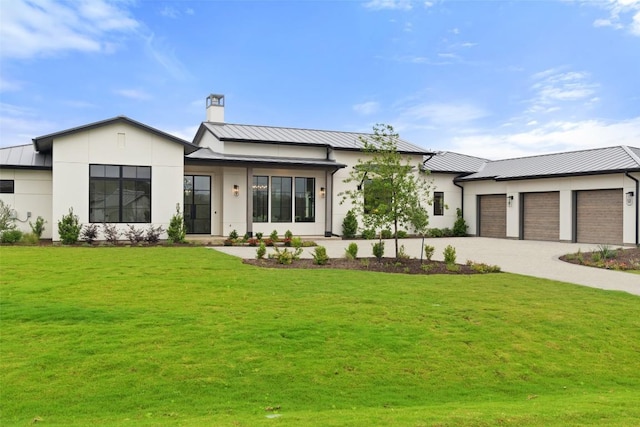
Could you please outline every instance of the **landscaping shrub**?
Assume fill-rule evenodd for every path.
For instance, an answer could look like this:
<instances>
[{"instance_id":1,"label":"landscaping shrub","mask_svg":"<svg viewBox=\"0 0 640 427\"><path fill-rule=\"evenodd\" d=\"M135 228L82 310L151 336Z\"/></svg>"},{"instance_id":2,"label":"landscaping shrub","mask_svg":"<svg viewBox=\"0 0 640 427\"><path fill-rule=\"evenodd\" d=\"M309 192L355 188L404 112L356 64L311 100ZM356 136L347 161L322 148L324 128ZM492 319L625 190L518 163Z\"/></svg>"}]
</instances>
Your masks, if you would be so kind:
<instances>
[{"instance_id":1,"label":"landscaping shrub","mask_svg":"<svg viewBox=\"0 0 640 427\"><path fill-rule=\"evenodd\" d=\"M82 229L82 224L80 224L78 216L73 213L73 208L70 208L68 214L63 216L60 221L57 222L58 227L58 231L62 244L69 245L77 243L81 229Z\"/></svg>"},{"instance_id":2,"label":"landscaping shrub","mask_svg":"<svg viewBox=\"0 0 640 427\"><path fill-rule=\"evenodd\" d=\"M351 242L345 250L345 255L347 259L351 259L352 260L357 258L358 249L358 245L355 242Z\"/></svg>"},{"instance_id":3,"label":"landscaping shrub","mask_svg":"<svg viewBox=\"0 0 640 427\"><path fill-rule=\"evenodd\" d=\"M103 226L103 231L105 238L105 239L108 243L113 245L117 245L120 236L120 232L117 229L116 225L112 223L104 223Z\"/></svg>"},{"instance_id":4,"label":"landscaping shrub","mask_svg":"<svg viewBox=\"0 0 640 427\"><path fill-rule=\"evenodd\" d=\"M40 216L38 216L35 223L29 222L32 232L36 235L38 239L40 239L45 229L44 224L47 222Z\"/></svg>"},{"instance_id":5,"label":"landscaping shrub","mask_svg":"<svg viewBox=\"0 0 640 427\"><path fill-rule=\"evenodd\" d=\"M250 238L248 239L247 240L247 244L250 246L258 246L259 240L256 238Z\"/></svg>"},{"instance_id":6,"label":"landscaping shrub","mask_svg":"<svg viewBox=\"0 0 640 427\"><path fill-rule=\"evenodd\" d=\"M376 238L376 234L375 230L371 229L366 229L362 231L361 238L369 240L374 239Z\"/></svg>"},{"instance_id":7,"label":"landscaping shrub","mask_svg":"<svg viewBox=\"0 0 640 427\"><path fill-rule=\"evenodd\" d=\"M4 201L0 200L0 235L7 230L12 230L16 227L14 219L12 219L11 208L9 204L4 203Z\"/></svg>"},{"instance_id":8,"label":"landscaping shrub","mask_svg":"<svg viewBox=\"0 0 640 427\"><path fill-rule=\"evenodd\" d=\"M597 252L602 260L606 260L615 258L617 254L617 251L610 246L608 245L598 245Z\"/></svg>"},{"instance_id":9,"label":"landscaping shrub","mask_svg":"<svg viewBox=\"0 0 640 427\"><path fill-rule=\"evenodd\" d=\"M235 229L230 232L228 237L230 240L235 241L237 240L239 236L236 230Z\"/></svg>"},{"instance_id":10,"label":"landscaping shrub","mask_svg":"<svg viewBox=\"0 0 640 427\"><path fill-rule=\"evenodd\" d=\"M467 236L468 225L466 223L462 215L462 212L460 208L457 208L456 211L457 218L454 224L453 229L453 235L457 237L463 237Z\"/></svg>"},{"instance_id":11,"label":"landscaping shrub","mask_svg":"<svg viewBox=\"0 0 640 427\"><path fill-rule=\"evenodd\" d=\"M30 232L32 233L24 233L21 238L19 242L30 245L34 245L38 243L40 239L36 233Z\"/></svg>"},{"instance_id":12,"label":"landscaping shrub","mask_svg":"<svg viewBox=\"0 0 640 427\"><path fill-rule=\"evenodd\" d=\"M430 262L435 252L435 247L427 244L427 245L424 246L424 254L428 262L429 261Z\"/></svg>"},{"instance_id":13,"label":"landscaping shrub","mask_svg":"<svg viewBox=\"0 0 640 427\"><path fill-rule=\"evenodd\" d=\"M258 232L256 233L256 237L258 240L262 240L263 236L263 233L262 232Z\"/></svg>"},{"instance_id":14,"label":"landscaping shrub","mask_svg":"<svg viewBox=\"0 0 640 427\"><path fill-rule=\"evenodd\" d=\"M151 244L155 244L159 242L160 240L160 236L164 230L162 226L154 227L154 226L150 224L148 229L146 231L145 237L145 241Z\"/></svg>"},{"instance_id":15,"label":"landscaping shrub","mask_svg":"<svg viewBox=\"0 0 640 427\"><path fill-rule=\"evenodd\" d=\"M400 245L399 249L398 250L398 259L410 259L410 257L406 252L404 245Z\"/></svg>"},{"instance_id":16,"label":"landscaping shrub","mask_svg":"<svg viewBox=\"0 0 640 427\"><path fill-rule=\"evenodd\" d=\"M99 230L99 226L97 224L91 223L86 225L85 225L81 232L80 238L85 242L91 245L97 238Z\"/></svg>"},{"instance_id":17,"label":"landscaping shrub","mask_svg":"<svg viewBox=\"0 0 640 427\"><path fill-rule=\"evenodd\" d=\"M23 235L22 231L15 229L9 229L4 231L3 231L1 235L0 236L0 243L11 244L19 242L22 239Z\"/></svg>"},{"instance_id":18,"label":"landscaping shrub","mask_svg":"<svg viewBox=\"0 0 640 427\"><path fill-rule=\"evenodd\" d=\"M266 254L266 246L264 242L260 242L260 244L257 250L256 251L256 255L257 259L264 259L264 258Z\"/></svg>"},{"instance_id":19,"label":"landscaping shrub","mask_svg":"<svg viewBox=\"0 0 640 427\"><path fill-rule=\"evenodd\" d=\"M293 234L290 230L286 230L285 234L284 235L285 239L291 239L293 238Z\"/></svg>"},{"instance_id":20,"label":"landscaping shrub","mask_svg":"<svg viewBox=\"0 0 640 427\"><path fill-rule=\"evenodd\" d=\"M401 239L407 238L408 234L405 230L398 230L397 235L398 238Z\"/></svg>"},{"instance_id":21,"label":"landscaping shrub","mask_svg":"<svg viewBox=\"0 0 640 427\"><path fill-rule=\"evenodd\" d=\"M279 264L289 265L295 260L299 259L302 252L301 247L292 252L285 248L281 251L278 247L274 247L275 252L269 257L275 258Z\"/></svg>"},{"instance_id":22,"label":"landscaping shrub","mask_svg":"<svg viewBox=\"0 0 640 427\"><path fill-rule=\"evenodd\" d=\"M383 229L381 232L381 238L384 239L391 239L393 235L391 230L389 229Z\"/></svg>"},{"instance_id":23,"label":"landscaping shrub","mask_svg":"<svg viewBox=\"0 0 640 427\"><path fill-rule=\"evenodd\" d=\"M123 234L129 240L132 245L136 245L143 241L144 239L144 230L140 229L136 229L135 225L131 224L127 224L128 228Z\"/></svg>"},{"instance_id":24,"label":"landscaping shrub","mask_svg":"<svg viewBox=\"0 0 640 427\"><path fill-rule=\"evenodd\" d=\"M456 251L454 247L450 245L449 245L443 250L444 261L447 265L448 266L456 264Z\"/></svg>"},{"instance_id":25,"label":"landscaping shrub","mask_svg":"<svg viewBox=\"0 0 640 427\"><path fill-rule=\"evenodd\" d=\"M293 237L291 240L291 246L293 246L295 248L299 248L303 247L304 243L302 239L299 237Z\"/></svg>"},{"instance_id":26,"label":"landscaping shrub","mask_svg":"<svg viewBox=\"0 0 640 427\"><path fill-rule=\"evenodd\" d=\"M356 235L358 226L358 222L355 214L353 210L349 210L346 215L343 221L342 227L343 237L348 238L354 238Z\"/></svg>"},{"instance_id":27,"label":"landscaping shrub","mask_svg":"<svg viewBox=\"0 0 640 427\"><path fill-rule=\"evenodd\" d=\"M381 260L384 255L384 242L378 242L374 244L373 245L373 255L379 260Z\"/></svg>"},{"instance_id":28,"label":"landscaping shrub","mask_svg":"<svg viewBox=\"0 0 640 427\"><path fill-rule=\"evenodd\" d=\"M178 206L176 209L176 213L171 217L169 226L167 230L168 240L171 243L184 243L186 235L186 230L183 217L180 211Z\"/></svg>"},{"instance_id":29,"label":"landscaping shrub","mask_svg":"<svg viewBox=\"0 0 640 427\"><path fill-rule=\"evenodd\" d=\"M277 230L273 230L271 233L269 238L270 238L272 242L278 242L279 240L278 234Z\"/></svg>"},{"instance_id":30,"label":"landscaping shrub","mask_svg":"<svg viewBox=\"0 0 640 427\"><path fill-rule=\"evenodd\" d=\"M314 259L314 264L319 265L325 265L329 262L329 258L327 254L326 249L324 246L318 246L314 248L314 252L312 255Z\"/></svg>"},{"instance_id":31,"label":"landscaping shrub","mask_svg":"<svg viewBox=\"0 0 640 427\"><path fill-rule=\"evenodd\" d=\"M499 266L495 265L491 265L483 263L479 263L469 260L468 260L466 264L473 270L478 273L484 274L491 273L497 273L501 272L501 268Z\"/></svg>"}]
</instances>

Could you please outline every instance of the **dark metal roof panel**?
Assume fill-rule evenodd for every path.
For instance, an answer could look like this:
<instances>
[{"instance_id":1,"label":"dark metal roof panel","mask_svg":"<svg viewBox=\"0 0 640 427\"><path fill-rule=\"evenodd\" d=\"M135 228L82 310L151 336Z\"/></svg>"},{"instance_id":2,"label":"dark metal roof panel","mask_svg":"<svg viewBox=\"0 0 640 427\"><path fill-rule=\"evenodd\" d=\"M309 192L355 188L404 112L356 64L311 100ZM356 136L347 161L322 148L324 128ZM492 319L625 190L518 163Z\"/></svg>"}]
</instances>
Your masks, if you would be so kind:
<instances>
[{"instance_id":1,"label":"dark metal roof panel","mask_svg":"<svg viewBox=\"0 0 640 427\"><path fill-rule=\"evenodd\" d=\"M608 173L627 170L640 170L640 159L630 154L628 150L637 150L636 148L630 149L622 146L602 148L510 159L487 162L482 169L459 180L494 179L498 180L521 179L529 177L540 177L563 176Z\"/></svg>"},{"instance_id":2,"label":"dark metal roof panel","mask_svg":"<svg viewBox=\"0 0 640 427\"><path fill-rule=\"evenodd\" d=\"M220 140L228 140L252 142L275 143L327 146L337 149L362 149L362 143L360 138L370 138L372 134L361 133L290 128L222 123L204 122L205 127ZM398 142L398 150L405 153L430 154L432 153L428 150L401 139Z\"/></svg>"},{"instance_id":3,"label":"dark metal roof panel","mask_svg":"<svg viewBox=\"0 0 640 427\"><path fill-rule=\"evenodd\" d=\"M482 167L489 160L485 159L452 152L439 152L425 161L425 167L432 172L463 173L469 173L478 172Z\"/></svg>"},{"instance_id":4,"label":"dark metal roof panel","mask_svg":"<svg viewBox=\"0 0 640 427\"><path fill-rule=\"evenodd\" d=\"M52 157L50 153L45 154L37 153L34 149L32 145L22 145L18 146L0 148L0 167L36 168L50 169L52 166Z\"/></svg>"},{"instance_id":5,"label":"dark metal roof panel","mask_svg":"<svg viewBox=\"0 0 640 427\"><path fill-rule=\"evenodd\" d=\"M210 161L224 163L238 163L267 164L272 165L276 164L284 166L291 165L300 165L316 167L331 168L343 168L347 166L332 160L321 159L299 158L274 157L268 156L255 156L229 155L218 153L207 147L198 150L184 157L188 160L193 160Z\"/></svg>"}]
</instances>

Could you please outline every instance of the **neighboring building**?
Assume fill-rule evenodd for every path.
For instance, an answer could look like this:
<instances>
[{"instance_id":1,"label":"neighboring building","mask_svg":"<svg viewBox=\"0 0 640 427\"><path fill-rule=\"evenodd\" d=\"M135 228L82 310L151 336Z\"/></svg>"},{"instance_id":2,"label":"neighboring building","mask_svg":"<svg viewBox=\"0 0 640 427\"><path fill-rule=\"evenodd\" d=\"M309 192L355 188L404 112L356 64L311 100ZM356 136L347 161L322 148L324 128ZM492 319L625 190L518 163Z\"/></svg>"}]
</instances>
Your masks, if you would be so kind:
<instances>
[{"instance_id":1,"label":"neighboring building","mask_svg":"<svg viewBox=\"0 0 640 427\"><path fill-rule=\"evenodd\" d=\"M363 155L362 138L370 138L370 134L234 124L224 122L224 95L210 95L207 99L206 121L201 124L192 143L122 116L34 138L32 144L0 149L0 198L14 209L19 226L23 231L30 231L28 223L41 215L47 222L44 237L59 240L56 223L72 207L82 223L116 223L122 231L130 224L162 226L166 229L172 215L179 209L184 215L188 232L192 234L226 236L235 229L240 235L291 231L294 235L329 236L341 234L343 219L351 205L339 203L350 170ZM400 139L398 149L409 158L417 171L422 165L431 171L433 202L428 206L431 227L453 227L458 207L462 211L471 235L503 238L621 244L638 244L640 159L640 148L615 147L495 161L450 152L434 153Z\"/></svg>"},{"instance_id":2,"label":"neighboring building","mask_svg":"<svg viewBox=\"0 0 640 427\"><path fill-rule=\"evenodd\" d=\"M464 214L471 235L489 237L537 240L638 245L640 216L638 198L640 174L640 149L626 146L614 147L493 161L479 159L452 153L437 154L425 162L426 168L431 169L437 186L455 184L445 196L459 203L454 207L463 206Z\"/></svg>"}]
</instances>

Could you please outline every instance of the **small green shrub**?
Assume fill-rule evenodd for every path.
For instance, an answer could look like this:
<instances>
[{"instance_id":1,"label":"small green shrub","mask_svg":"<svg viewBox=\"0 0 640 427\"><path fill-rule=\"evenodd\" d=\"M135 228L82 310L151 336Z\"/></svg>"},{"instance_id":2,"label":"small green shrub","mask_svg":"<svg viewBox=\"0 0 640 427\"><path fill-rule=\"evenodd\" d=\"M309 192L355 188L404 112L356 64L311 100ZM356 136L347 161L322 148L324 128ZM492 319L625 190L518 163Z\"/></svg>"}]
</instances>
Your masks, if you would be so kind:
<instances>
[{"instance_id":1,"label":"small green shrub","mask_svg":"<svg viewBox=\"0 0 640 427\"><path fill-rule=\"evenodd\" d=\"M456 264L456 251L454 247L450 245L449 245L443 250L444 261L447 265L447 266L451 265Z\"/></svg>"},{"instance_id":2,"label":"small green shrub","mask_svg":"<svg viewBox=\"0 0 640 427\"><path fill-rule=\"evenodd\" d=\"M501 272L501 268L496 265L491 265L483 263L477 263L473 261L468 260L466 264L474 271L481 274L496 273Z\"/></svg>"},{"instance_id":3,"label":"small green shrub","mask_svg":"<svg viewBox=\"0 0 640 427\"><path fill-rule=\"evenodd\" d=\"M405 230L398 230L397 235L398 238L401 239L407 238L408 234Z\"/></svg>"},{"instance_id":4,"label":"small green shrub","mask_svg":"<svg viewBox=\"0 0 640 427\"><path fill-rule=\"evenodd\" d=\"M404 245L400 245L399 249L398 250L398 259L410 259L410 255L407 254Z\"/></svg>"},{"instance_id":5,"label":"small green shrub","mask_svg":"<svg viewBox=\"0 0 640 427\"><path fill-rule=\"evenodd\" d=\"M454 224L452 232L454 236L459 237L463 237L467 236L468 225L466 223L462 215L462 212L460 208L457 208L456 211L457 218Z\"/></svg>"},{"instance_id":6,"label":"small green shrub","mask_svg":"<svg viewBox=\"0 0 640 427\"><path fill-rule=\"evenodd\" d=\"M15 221L13 218L11 206L7 204L2 200L0 200L0 234L7 230L12 230L16 228Z\"/></svg>"},{"instance_id":7,"label":"small green shrub","mask_svg":"<svg viewBox=\"0 0 640 427\"><path fill-rule=\"evenodd\" d=\"M293 238L293 234L290 230L286 230L284 236L287 239L291 239Z\"/></svg>"},{"instance_id":8,"label":"small green shrub","mask_svg":"<svg viewBox=\"0 0 640 427\"><path fill-rule=\"evenodd\" d=\"M295 248L299 248L303 247L304 243L301 237L294 237L292 238L291 239L291 246L293 246Z\"/></svg>"},{"instance_id":9,"label":"small green shrub","mask_svg":"<svg viewBox=\"0 0 640 427\"><path fill-rule=\"evenodd\" d=\"M263 236L263 233L261 232L257 232L256 235L256 239L261 240L262 240Z\"/></svg>"},{"instance_id":10,"label":"small green shrub","mask_svg":"<svg viewBox=\"0 0 640 427\"><path fill-rule=\"evenodd\" d=\"M435 269L435 264L421 264L420 268L424 271L427 272L429 272Z\"/></svg>"},{"instance_id":11,"label":"small green shrub","mask_svg":"<svg viewBox=\"0 0 640 427\"><path fill-rule=\"evenodd\" d=\"M40 216L38 216L35 222L35 224L31 222L29 222L32 232L36 235L38 239L40 239L45 229L44 224L47 222Z\"/></svg>"},{"instance_id":12,"label":"small green shrub","mask_svg":"<svg viewBox=\"0 0 640 427\"><path fill-rule=\"evenodd\" d=\"M276 259L279 264L287 265L292 264L293 261L299 259L302 252L301 247L292 252L288 248L284 248L281 252L278 247L274 247L275 252L270 256Z\"/></svg>"},{"instance_id":13,"label":"small green shrub","mask_svg":"<svg viewBox=\"0 0 640 427\"><path fill-rule=\"evenodd\" d=\"M176 208L176 213L171 217L169 225L167 229L168 241L171 243L184 243L186 235L186 229L183 216L180 210L178 205Z\"/></svg>"},{"instance_id":14,"label":"small green shrub","mask_svg":"<svg viewBox=\"0 0 640 427\"><path fill-rule=\"evenodd\" d=\"M81 232L80 237L83 241L91 245L97 238L99 230L99 225L91 223L84 226Z\"/></svg>"},{"instance_id":15,"label":"small green shrub","mask_svg":"<svg viewBox=\"0 0 640 427\"><path fill-rule=\"evenodd\" d=\"M460 266L456 264L446 264L446 269L451 272L459 272L460 270Z\"/></svg>"},{"instance_id":16,"label":"small green shrub","mask_svg":"<svg viewBox=\"0 0 640 427\"><path fill-rule=\"evenodd\" d=\"M391 230L389 229L383 229L381 232L381 238L384 239L388 239L392 238L393 235Z\"/></svg>"},{"instance_id":17,"label":"small green shrub","mask_svg":"<svg viewBox=\"0 0 640 427\"><path fill-rule=\"evenodd\" d=\"M378 242L374 244L373 245L373 255L379 260L381 260L384 255L384 242Z\"/></svg>"},{"instance_id":18,"label":"small green shrub","mask_svg":"<svg viewBox=\"0 0 640 427\"><path fill-rule=\"evenodd\" d=\"M329 262L329 258L327 254L326 249L324 246L318 246L314 248L314 251L312 255L314 259L314 264L319 265L325 265Z\"/></svg>"},{"instance_id":19,"label":"small green shrub","mask_svg":"<svg viewBox=\"0 0 640 427\"><path fill-rule=\"evenodd\" d=\"M356 235L358 226L358 222L355 214L353 210L349 210L346 215L343 221L342 227L343 237L348 238L354 238Z\"/></svg>"},{"instance_id":20,"label":"small green shrub","mask_svg":"<svg viewBox=\"0 0 640 427\"><path fill-rule=\"evenodd\" d=\"M272 242L277 242L279 241L278 234L277 230L273 230L270 235L270 238Z\"/></svg>"},{"instance_id":21,"label":"small green shrub","mask_svg":"<svg viewBox=\"0 0 640 427\"><path fill-rule=\"evenodd\" d=\"M597 249L597 251L600 255L601 260L606 260L615 258L617 255L617 251L610 246L608 245L599 245Z\"/></svg>"},{"instance_id":22,"label":"small green shrub","mask_svg":"<svg viewBox=\"0 0 640 427\"><path fill-rule=\"evenodd\" d=\"M362 231L361 238L369 240L374 239L376 238L376 234L375 230L371 229L366 229Z\"/></svg>"},{"instance_id":23,"label":"small green shrub","mask_svg":"<svg viewBox=\"0 0 640 427\"><path fill-rule=\"evenodd\" d=\"M70 208L68 214L63 216L59 222L58 220L58 231L62 244L69 245L77 243L82 228L82 224L80 224L78 216L73 213L73 208Z\"/></svg>"},{"instance_id":24,"label":"small green shrub","mask_svg":"<svg viewBox=\"0 0 640 427\"><path fill-rule=\"evenodd\" d=\"M238 239L239 236L237 231L234 228L229 234L228 238L234 241Z\"/></svg>"},{"instance_id":25,"label":"small green shrub","mask_svg":"<svg viewBox=\"0 0 640 427\"><path fill-rule=\"evenodd\" d=\"M427 234L428 237L437 238L442 237L442 232L440 229L436 228L430 228L432 229L428 229L426 234Z\"/></svg>"},{"instance_id":26,"label":"small green shrub","mask_svg":"<svg viewBox=\"0 0 640 427\"><path fill-rule=\"evenodd\" d=\"M435 247L427 244L427 245L424 246L424 254L427 261L431 261L433 256L435 252Z\"/></svg>"},{"instance_id":27,"label":"small green shrub","mask_svg":"<svg viewBox=\"0 0 640 427\"><path fill-rule=\"evenodd\" d=\"M23 235L23 232L17 229L9 229L3 231L0 236L0 243L9 244L13 244L18 242L22 239Z\"/></svg>"},{"instance_id":28,"label":"small green shrub","mask_svg":"<svg viewBox=\"0 0 640 427\"><path fill-rule=\"evenodd\" d=\"M363 267L368 268L370 263L369 258L362 258L360 261L360 263Z\"/></svg>"},{"instance_id":29,"label":"small green shrub","mask_svg":"<svg viewBox=\"0 0 640 427\"><path fill-rule=\"evenodd\" d=\"M345 254L346 258L352 260L357 258L358 249L358 245L354 242L351 242L345 250Z\"/></svg>"},{"instance_id":30,"label":"small green shrub","mask_svg":"<svg viewBox=\"0 0 640 427\"><path fill-rule=\"evenodd\" d=\"M37 234L33 232L29 233L24 233L21 238L20 241L21 243L29 245L34 245L38 244L39 240L40 240Z\"/></svg>"},{"instance_id":31,"label":"small green shrub","mask_svg":"<svg viewBox=\"0 0 640 427\"><path fill-rule=\"evenodd\" d=\"M257 250L256 251L256 255L257 259L264 259L264 258L266 254L266 246L264 242L260 242L260 244Z\"/></svg>"}]
</instances>

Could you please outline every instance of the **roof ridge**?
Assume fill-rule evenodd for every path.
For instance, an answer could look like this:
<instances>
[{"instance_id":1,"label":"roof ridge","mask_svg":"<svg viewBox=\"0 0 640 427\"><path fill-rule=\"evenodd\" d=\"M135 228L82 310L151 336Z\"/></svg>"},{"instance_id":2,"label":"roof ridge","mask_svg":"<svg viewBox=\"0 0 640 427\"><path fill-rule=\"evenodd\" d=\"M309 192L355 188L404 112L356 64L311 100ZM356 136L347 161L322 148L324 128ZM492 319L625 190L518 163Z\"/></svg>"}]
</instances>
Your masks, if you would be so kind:
<instances>
[{"instance_id":1,"label":"roof ridge","mask_svg":"<svg viewBox=\"0 0 640 427\"><path fill-rule=\"evenodd\" d=\"M639 167L640 165L640 157L638 157L628 146L624 145L621 145L623 146L619 146L638 164Z\"/></svg>"},{"instance_id":2,"label":"roof ridge","mask_svg":"<svg viewBox=\"0 0 640 427\"><path fill-rule=\"evenodd\" d=\"M360 135L373 135L373 132L365 132L347 131L333 130L321 129L307 128L287 126L262 125L252 124L233 123L223 122L217 122L205 121L204 123L215 125L230 125L239 126L258 127L276 129L282 129L297 130L318 132L339 133L344 133Z\"/></svg>"},{"instance_id":3,"label":"roof ridge","mask_svg":"<svg viewBox=\"0 0 640 427\"><path fill-rule=\"evenodd\" d=\"M594 151L609 150L617 148L626 147L621 145L615 145L617 146L599 147L589 148L577 150L563 151L551 153L538 154L534 155L509 158L493 160L488 160L491 162L498 162L515 160L536 158L552 156L556 156L563 155Z\"/></svg>"}]
</instances>

